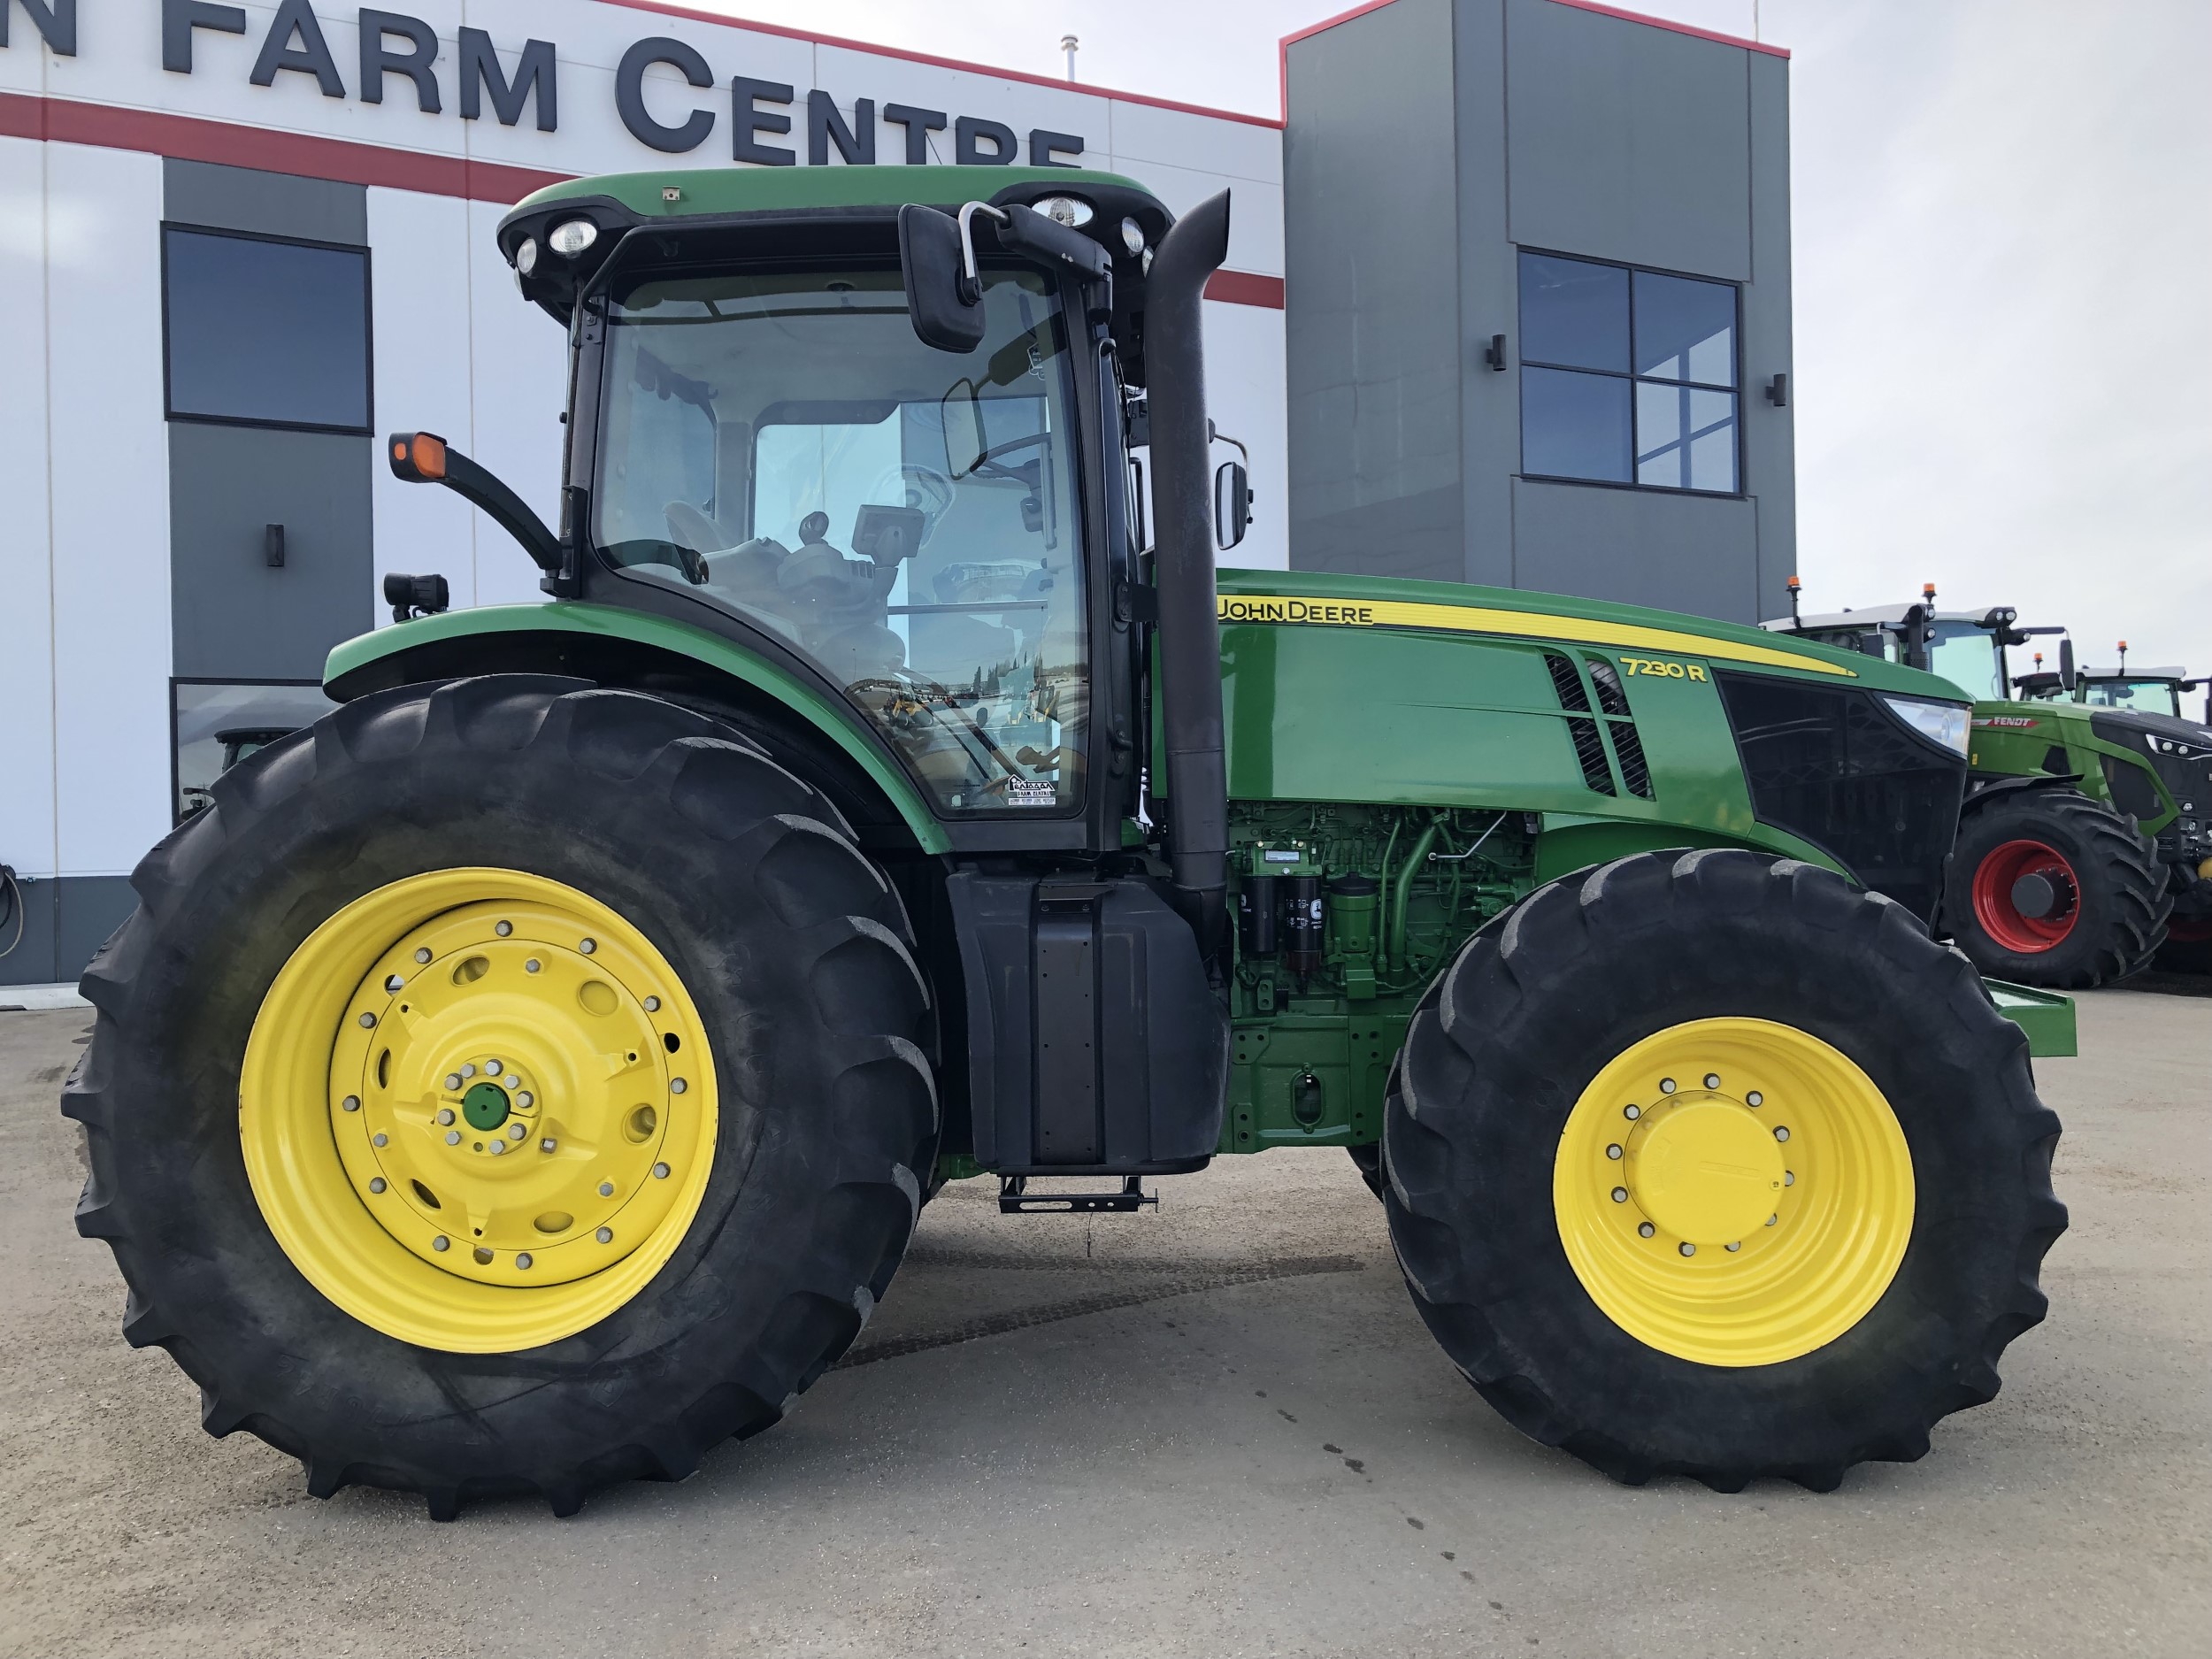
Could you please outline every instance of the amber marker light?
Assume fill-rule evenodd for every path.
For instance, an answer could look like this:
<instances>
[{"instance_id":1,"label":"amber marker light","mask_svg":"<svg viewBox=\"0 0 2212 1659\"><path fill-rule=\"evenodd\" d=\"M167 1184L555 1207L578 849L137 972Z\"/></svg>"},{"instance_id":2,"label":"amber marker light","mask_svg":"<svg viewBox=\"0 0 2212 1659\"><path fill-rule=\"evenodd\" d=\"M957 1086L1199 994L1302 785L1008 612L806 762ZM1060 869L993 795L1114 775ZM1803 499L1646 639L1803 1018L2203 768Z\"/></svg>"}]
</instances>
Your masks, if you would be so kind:
<instances>
[{"instance_id":1,"label":"amber marker light","mask_svg":"<svg viewBox=\"0 0 2212 1659\"><path fill-rule=\"evenodd\" d=\"M418 433L412 435L411 446L412 465L426 480L441 480L445 477L447 470L446 446L442 439L427 433Z\"/></svg>"}]
</instances>

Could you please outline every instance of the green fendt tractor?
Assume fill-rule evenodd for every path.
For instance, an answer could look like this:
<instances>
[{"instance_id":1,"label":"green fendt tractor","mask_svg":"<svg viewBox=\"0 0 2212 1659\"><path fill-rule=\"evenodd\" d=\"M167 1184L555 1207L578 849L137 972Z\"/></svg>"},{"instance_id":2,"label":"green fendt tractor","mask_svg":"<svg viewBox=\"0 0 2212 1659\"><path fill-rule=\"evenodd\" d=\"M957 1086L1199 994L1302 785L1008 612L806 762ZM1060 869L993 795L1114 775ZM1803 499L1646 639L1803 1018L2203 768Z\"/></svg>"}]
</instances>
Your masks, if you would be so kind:
<instances>
[{"instance_id":1,"label":"green fendt tractor","mask_svg":"<svg viewBox=\"0 0 2212 1659\"><path fill-rule=\"evenodd\" d=\"M1936 610L1932 583L1920 603L1776 620L1766 627L1934 671L1975 697L1966 798L1937 921L1983 972L2026 984L2072 988L2115 981L2151 964L2196 969L2212 935L2212 727L2116 695L2112 681L2084 683L2062 626L2019 627L2012 608L1950 612ZM2006 652L2042 635L2059 635L2057 669L2010 676Z\"/></svg>"},{"instance_id":2,"label":"green fendt tractor","mask_svg":"<svg viewBox=\"0 0 2212 1659\"><path fill-rule=\"evenodd\" d=\"M2037 1267L2065 1219L2047 1178L2058 1124L2032 1091L2029 1052L2070 1052L2070 1005L1985 984L1926 933L1964 781L1968 711L1941 680L1873 659L1663 612L1422 583L1215 571L1249 519L1242 468L1210 469L1200 296L1227 248L1225 194L1177 219L1129 180L1081 170L852 168L654 173L565 183L526 200L498 234L524 292L566 327L572 367L560 529L430 434L388 442L396 472L455 489L509 529L541 566L551 603L411 618L335 651L327 686L343 707L236 766L134 875L142 905L84 976L98 1025L64 1104L90 1132L81 1230L110 1241L130 1286L126 1336L165 1348L202 1387L209 1430L248 1429L303 1462L313 1494L358 1483L423 1492L440 1517L472 1494L538 1491L564 1514L606 1481L687 1476L717 1442L770 1427L859 1335L941 1180L991 1172L1005 1208L1134 1209L1148 1179L1271 1147L1352 1148L1375 1172L1413 1300L1455 1363L1512 1423L1627 1481L1678 1471L1729 1490L1764 1473L1827 1489L1860 1459L1918 1457L1937 1419L1994 1394L2000 1350L2044 1314ZM437 609L429 577L394 583L400 613Z\"/></svg>"}]
</instances>

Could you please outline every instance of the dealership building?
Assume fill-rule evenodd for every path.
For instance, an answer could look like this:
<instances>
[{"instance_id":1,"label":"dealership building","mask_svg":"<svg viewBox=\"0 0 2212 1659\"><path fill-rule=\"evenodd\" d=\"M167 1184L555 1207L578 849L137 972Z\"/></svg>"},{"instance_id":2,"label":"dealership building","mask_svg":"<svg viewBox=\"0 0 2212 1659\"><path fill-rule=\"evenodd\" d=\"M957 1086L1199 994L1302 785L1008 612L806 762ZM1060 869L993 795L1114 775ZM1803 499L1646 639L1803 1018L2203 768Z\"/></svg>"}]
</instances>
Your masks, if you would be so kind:
<instances>
[{"instance_id":1,"label":"dealership building","mask_svg":"<svg viewBox=\"0 0 2212 1659\"><path fill-rule=\"evenodd\" d=\"M382 574L440 571L458 606L536 600L536 568L503 533L448 493L404 488L379 463L381 430L434 429L506 480L549 522L557 511L565 353L560 329L518 297L492 231L529 190L580 173L705 166L945 163L992 166L1069 164L1130 174L1179 212L1225 187L1234 198L1230 258L1207 290L1209 400L1220 432L1247 445L1259 509L1238 563L1472 580L1658 603L1747 620L1772 610L1792 563L1786 69L1780 54L1574 0L1386 0L1285 42L1282 119L1216 111L633 0L394 0L403 12L308 0L0 0L0 859L18 878L0 903L0 985L69 979L133 904L127 872L254 736L312 718L326 650L383 620Z\"/></svg>"}]
</instances>

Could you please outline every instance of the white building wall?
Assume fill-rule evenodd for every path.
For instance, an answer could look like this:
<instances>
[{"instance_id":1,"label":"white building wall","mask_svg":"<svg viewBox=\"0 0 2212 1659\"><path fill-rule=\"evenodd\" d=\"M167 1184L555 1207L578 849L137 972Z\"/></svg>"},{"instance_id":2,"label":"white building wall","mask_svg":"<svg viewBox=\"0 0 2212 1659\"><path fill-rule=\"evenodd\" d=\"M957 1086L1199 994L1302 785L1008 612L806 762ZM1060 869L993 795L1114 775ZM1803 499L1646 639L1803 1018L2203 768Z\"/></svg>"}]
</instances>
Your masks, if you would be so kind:
<instances>
[{"instance_id":1,"label":"white building wall","mask_svg":"<svg viewBox=\"0 0 2212 1659\"><path fill-rule=\"evenodd\" d=\"M57 868L55 808L51 556L49 510L45 162L42 147L34 141L0 137L0 857L27 877L50 877Z\"/></svg>"}]
</instances>

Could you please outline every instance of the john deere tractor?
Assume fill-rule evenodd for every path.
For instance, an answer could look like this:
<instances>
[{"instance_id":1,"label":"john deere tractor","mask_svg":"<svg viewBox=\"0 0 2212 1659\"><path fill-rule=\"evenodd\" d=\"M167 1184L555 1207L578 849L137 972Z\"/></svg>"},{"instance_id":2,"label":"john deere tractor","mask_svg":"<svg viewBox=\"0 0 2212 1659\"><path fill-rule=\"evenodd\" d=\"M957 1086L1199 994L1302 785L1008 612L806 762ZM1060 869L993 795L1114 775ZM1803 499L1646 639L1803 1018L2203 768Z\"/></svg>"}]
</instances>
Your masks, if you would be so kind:
<instances>
[{"instance_id":1,"label":"john deere tractor","mask_svg":"<svg viewBox=\"0 0 2212 1659\"><path fill-rule=\"evenodd\" d=\"M134 874L142 904L84 976L98 1025L63 1104L90 1133L81 1231L110 1241L129 1286L127 1340L165 1347L201 1386L210 1431L249 1430L302 1461L315 1494L357 1483L422 1492L442 1518L475 1494L536 1491L564 1514L606 1481L686 1477L716 1443L773 1425L860 1335L941 1181L988 1174L1006 1210L1130 1210L1220 1154L1343 1147L1373 1171L1414 1305L1471 1382L1518 1427L1629 1482L1678 1471L1727 1490L1769 1474L1828 1489L1857 1461L1919 1457L1937 1419L1994 1394L2000 1351L2045 1312L2037 1267L2066 1219L2047 1178L2058 1124L2032 1090L2029 1054L2070 1051L2064 999L1990 988L1927 933L1967 772L1968 708L1943 680L1860 654L1661 612L1437 584L1215 570L1249 518L1242 468L1211 468L1200 296L1227 248L1225 194L1177 219L1132 180L1087 170L856 167L655 173L565 183L525 200L497 234L523 292L565 329L572 372L558 529L438 436L403 432L386 444L398 476L457 491L508 529L542 569L549 603L438 614L433 580L397 582L403 620L333 653L333 713L236 765Z\"/></svg>"},{"instance_id":2,"label":"john deere tractor","mask_svg":"<svg viewBox=\"0 0 2212 1659\"><path fill-rule=\"evenodd\" d=\"M2179 717L2177 685L2162 680L2152 699L2122 692L2124 677L2079 674L2063 626L2018 627L2014 609L1940 612L1931 584L1920 603L1773 621L1766 626L1934 671L1975 697L1967 796L1937 922L1984 972L2042 987L2084 987L2122 979L2150 964L2202 971L2212 938L2212 726ZM2041 635L2058 635L2057 668L2009 675L2007 653Z\"/></svg>"}]
</instances>

